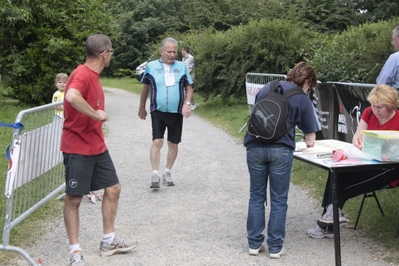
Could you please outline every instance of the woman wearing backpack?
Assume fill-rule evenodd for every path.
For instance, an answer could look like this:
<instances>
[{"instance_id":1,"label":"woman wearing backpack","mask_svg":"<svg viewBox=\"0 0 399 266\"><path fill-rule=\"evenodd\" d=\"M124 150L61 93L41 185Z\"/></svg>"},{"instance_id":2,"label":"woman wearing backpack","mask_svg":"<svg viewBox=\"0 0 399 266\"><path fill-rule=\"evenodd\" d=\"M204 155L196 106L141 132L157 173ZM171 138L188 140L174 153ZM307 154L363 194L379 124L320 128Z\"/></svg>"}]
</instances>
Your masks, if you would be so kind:
<instances>
[{"instance_id":1,"label":"woman wearing backpack","mask_svg":"<svg viewBox=\"0 0 399 266\"><path fill-rule=\"evenodd\" d=\"M250 193L247 222L247 235L250 255L256 255L265 250L263 243L265 238L263 231L265 228L265 208L267 185L269 178L270 188L270 212L267 230L267 243L270 258L279 259L285 252L283 245L285 234L288 192L290 183L290 177L293 159L293 153L295 149L295 129L296 125L304 134L306 143L308 147L313 147L315 143L315 133L318 129L312 102L305 94L308 90L316 86L317 79L315 70L304 62L300 62L289 72L286 81L280 81L279 84L285 92L300 86L304 92L303 94L296 94L288 98L290 106L286 122L287 128L291 128L287 133L272 143L264 139L252 135L247 132L244 139L244 144L247 154L247 164L250 176ZM255 104L261 100L269 91L271 83L268 83L260 90L255 99Z\"/></svg>"}]
</instances>

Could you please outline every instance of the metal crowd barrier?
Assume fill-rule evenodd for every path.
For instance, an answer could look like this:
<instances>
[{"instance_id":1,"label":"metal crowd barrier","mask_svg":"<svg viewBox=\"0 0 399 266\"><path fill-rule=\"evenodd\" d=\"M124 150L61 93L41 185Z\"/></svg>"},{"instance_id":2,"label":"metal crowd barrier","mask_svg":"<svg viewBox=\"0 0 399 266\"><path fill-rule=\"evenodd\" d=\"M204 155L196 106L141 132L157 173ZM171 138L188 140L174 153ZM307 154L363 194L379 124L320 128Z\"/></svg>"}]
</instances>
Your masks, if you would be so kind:
<instances>
[{"instance_id":1,"label":"metal crowd barrier","mask_svg":"<svg viewBox=\"0 0 399 266\"><path fill-rule=\"evenodd\" d=\"M254 106L255 98L256 94L263 88L263 86L270 82L274 80L286 80L286 75L280 74L255 73L247 73L246 76L246 81L245 83L246 87L247 105L248 103L249 114L251 114L253 106ZM247 126L246 122L241 128L239 131L240 133Z\"/></svg>"},{"instance_id":2,"label":"metal crowd barrier","mask_svg":"<svg viewBox=\"0 0 399 266\"><path fill-rule=\"evenodd\" d=\"M258 92L263 88L263 86L270 82L274 80L286 80L287 75L281 74L277 74L257 73L247 73L246 76L246 83L245 81L246 87L247 100L249 111L250 114L251 112L255 101L255 97Z\"/></svg>"},{"instance_id":3,"label":"metal crowd barrier","mask_svg":"<svg viewBox=\"0 0 399 266\"><path fill-rule=\"evenodd\" d=\"M23 129L20 128L14 129L12 140L8 150L9 159L9 163L5 187L6 204L5 219L3 231L2 243L0 246L0 250L17 252L23 256L30 265L39 265L22 248L10 245L9 241L10 239L11 230L43 205L63 191L65 187L65 178L62 152L60 150L60 144L62 131L63 119L55 116L55 107L61 105L62 101L37 107L21 111L16 117L15 124L23 125Z\"/></svg>"}]
</instances>

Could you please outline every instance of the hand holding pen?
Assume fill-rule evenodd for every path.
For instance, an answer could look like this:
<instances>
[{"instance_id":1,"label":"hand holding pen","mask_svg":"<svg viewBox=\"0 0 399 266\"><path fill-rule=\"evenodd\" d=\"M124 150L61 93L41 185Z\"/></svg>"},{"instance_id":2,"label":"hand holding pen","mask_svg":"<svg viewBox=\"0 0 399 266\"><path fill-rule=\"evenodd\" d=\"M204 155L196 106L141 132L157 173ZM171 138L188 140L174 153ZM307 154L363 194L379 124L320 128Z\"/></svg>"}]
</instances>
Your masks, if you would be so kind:
<instances>
[{"instance_id":1,"label":"hand holding pen","mask_svg":"<svg viewBox=\"0 0 399 266\"><path fill-rule=\"evenodd\" d=\"M363 144L362 141L360 137L358 137L356 138L356 142L355 146L360 150L364 149L363 148Z\"/></svg>"}]
</instances>

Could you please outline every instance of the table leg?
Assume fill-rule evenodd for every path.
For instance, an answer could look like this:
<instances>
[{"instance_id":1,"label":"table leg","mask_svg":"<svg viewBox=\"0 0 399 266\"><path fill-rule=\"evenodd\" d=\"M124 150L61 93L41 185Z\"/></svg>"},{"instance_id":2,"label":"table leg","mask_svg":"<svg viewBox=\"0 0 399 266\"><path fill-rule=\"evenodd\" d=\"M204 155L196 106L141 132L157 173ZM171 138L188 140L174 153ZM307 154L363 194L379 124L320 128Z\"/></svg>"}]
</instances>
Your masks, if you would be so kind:
<instances>
[{"instance_id":1,"label":"table leg","mask_svg":"<svg viewBox=\"0 0 399 266\"><path fill-rule=\"evenodd\" d=\"M331 170L331 185L332 189L333 209L333 222L334 238L335 260L335 265L337 266L341 266L341 255L340 236L340 229L339 218L338 209L337 194L338 192L336 187L338 175L339 174L332 169Z\"/></svg>"}]
</instances>

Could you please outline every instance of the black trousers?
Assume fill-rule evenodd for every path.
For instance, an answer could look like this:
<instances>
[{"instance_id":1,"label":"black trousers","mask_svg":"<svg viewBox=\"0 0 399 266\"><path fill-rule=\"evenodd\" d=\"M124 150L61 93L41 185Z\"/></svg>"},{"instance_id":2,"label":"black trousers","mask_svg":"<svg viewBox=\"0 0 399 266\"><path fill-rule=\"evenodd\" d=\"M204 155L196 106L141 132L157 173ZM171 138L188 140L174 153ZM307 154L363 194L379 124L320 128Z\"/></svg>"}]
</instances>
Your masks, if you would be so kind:
<instances>
[{"instance_id":1,"label":"black trousers","mask_svg":"<svg viewBox=\"0 0 399 266\"><path fill-rule=\"evenodd\" d=\"M342 209L346 201L351 198L355 197L359 195L381 189L387 186L392 182L399 179L399 168L388 168L390 169L378 170L373 170L353 172L341 173L339 175L336 182L337 196L338 207ZM322 207L326 208L330 204L332 204L331 177L331 172L329 172L322 203ZM323 215L325 211L324 209Z\"/></svg>"}]
</instances>

